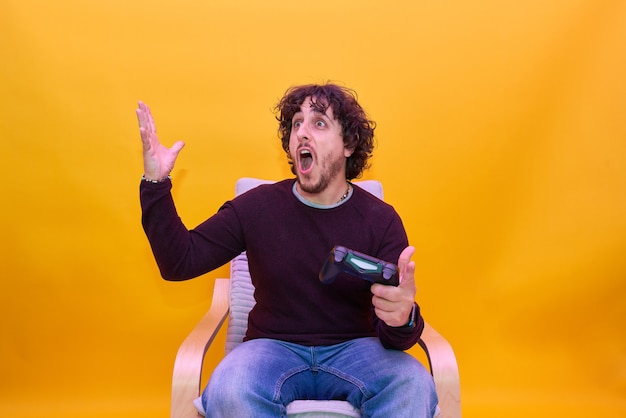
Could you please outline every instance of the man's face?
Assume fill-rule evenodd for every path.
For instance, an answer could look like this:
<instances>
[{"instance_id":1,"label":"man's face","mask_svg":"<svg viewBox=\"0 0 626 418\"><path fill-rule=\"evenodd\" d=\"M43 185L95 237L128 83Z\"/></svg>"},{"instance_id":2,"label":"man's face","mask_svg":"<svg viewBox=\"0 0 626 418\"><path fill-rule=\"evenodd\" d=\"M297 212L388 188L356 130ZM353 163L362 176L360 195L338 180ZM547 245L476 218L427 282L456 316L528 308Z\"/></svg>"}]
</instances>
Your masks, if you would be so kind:
<instances>
[{"instance_id":1,"label":"man's face","mask_svg":"<svg viewBox=\"0 0 626 418\"><path fill-rule=\"evenodd\" d=\"M328 107L325 111L318 105L313 104L310 97L306 97L299 111L293 116L289 147L290 153L300 188L304 193L315 194L322 192L331 184L345 183L346 160L353 152L345 148L343 140L341 124L334 117L332 109Z\"/></svg>"}]
</instances>

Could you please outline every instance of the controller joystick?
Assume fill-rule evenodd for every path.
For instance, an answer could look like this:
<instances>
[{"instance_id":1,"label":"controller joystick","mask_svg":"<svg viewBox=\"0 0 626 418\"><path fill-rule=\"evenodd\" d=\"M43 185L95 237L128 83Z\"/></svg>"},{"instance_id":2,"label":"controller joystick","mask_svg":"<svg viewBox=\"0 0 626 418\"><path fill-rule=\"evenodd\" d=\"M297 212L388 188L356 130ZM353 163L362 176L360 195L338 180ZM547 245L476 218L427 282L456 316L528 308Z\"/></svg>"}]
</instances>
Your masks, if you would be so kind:
<instances>
[{"instance_id":1,"label":"controller joystick","mask_svg":"<svg viewBox=\"0 0 626 418\"><path fill-rule=\"evenodd\" d=\"M383 277L385 280L389 280L397 271L397 268L393 265L385 264L383 267Z\"/></svg>"},{"instance_id":2,"label":"controller joystick","mask_svg":"<svg viewBox=\"0 0 626 418\"><path fill-rule=\"evenodd\" d=\"M342 262L348 253L348 252L345 247L338 246L334 248L334 251L332 251L333 257L335 262L338 263Z\"/></svg>"}]
</instances>

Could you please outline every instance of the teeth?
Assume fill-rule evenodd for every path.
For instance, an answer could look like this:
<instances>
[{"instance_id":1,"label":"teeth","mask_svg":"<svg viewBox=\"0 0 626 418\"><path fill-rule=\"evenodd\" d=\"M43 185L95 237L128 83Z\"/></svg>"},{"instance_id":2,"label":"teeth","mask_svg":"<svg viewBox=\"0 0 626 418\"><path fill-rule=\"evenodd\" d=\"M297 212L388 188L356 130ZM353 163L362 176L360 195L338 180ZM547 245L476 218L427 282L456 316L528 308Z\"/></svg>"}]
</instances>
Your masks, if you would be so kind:
<instances>
[{"instance_id":1,"label":"teeth","mask_svg":"<svg viewBox=\"0 0 626 418\"><path fill-rule=\"evenodd\" d=\"M299 153L300 158L299 161L300 165L300 169L304 172L308 172L311 168L313 163L313 156L310 150L306 149L301 149Z\"/></svg>"}]
</instances>

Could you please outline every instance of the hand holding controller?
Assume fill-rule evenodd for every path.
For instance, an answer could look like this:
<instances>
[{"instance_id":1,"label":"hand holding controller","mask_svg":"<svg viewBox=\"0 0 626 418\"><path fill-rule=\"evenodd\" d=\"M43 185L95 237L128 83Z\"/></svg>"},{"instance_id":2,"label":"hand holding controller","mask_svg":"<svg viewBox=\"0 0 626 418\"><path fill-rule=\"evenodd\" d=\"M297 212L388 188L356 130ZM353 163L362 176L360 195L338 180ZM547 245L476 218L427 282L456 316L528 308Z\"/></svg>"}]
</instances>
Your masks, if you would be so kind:
<instances>
[{"instance_id":1,"label":"hand holding controller","mask_svg":"<svg viewBox=\"0 0 626 418\"><path fill-rule=\"evenodd\" d=\"M345 273L375 283L395 286L399 286L399 270L396 265L350 249L342 246L335 246L331 251L329 256L326 260L319 275L320 282L327 284L332 283L340 273Z\"/></svg>"}]
</instances>

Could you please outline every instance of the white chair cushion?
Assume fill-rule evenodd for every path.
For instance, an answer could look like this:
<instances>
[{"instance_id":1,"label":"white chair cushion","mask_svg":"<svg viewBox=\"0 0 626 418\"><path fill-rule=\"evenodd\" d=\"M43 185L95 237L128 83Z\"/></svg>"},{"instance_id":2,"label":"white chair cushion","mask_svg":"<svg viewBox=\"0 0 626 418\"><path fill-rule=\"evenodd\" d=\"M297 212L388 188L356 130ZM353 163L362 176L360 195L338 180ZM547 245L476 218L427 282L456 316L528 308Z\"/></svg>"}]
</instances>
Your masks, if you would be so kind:
<instances>
[{"instance_id":1,"label":"white chair cushion","mask_svg":"<svg viewBox=\"0 0 626 418\"><path fill-rule=\"evenodd\" d=\"M359 411L346 401L322 401L298 400L290 403L287 407L287 413L290 418L334 418L343 417L356 418L360 417ZM202 416L206 416L204 408L201 401L201 397L197 397L193 402L198 412ZM440 409L437 405L434 418L440 417Z\"/></svg>"},{"instance_id":2,"label":"white chair cushion","mask_svg":"<svg viewBox=\"0 0 626 418\"><path fill-rule=\"evenodd\" d=\"M345 417L358 418L361 416L359 410L355 408L349 403L345 401L321 400L296 400L287 405L287 416L295 418L330 418Z\"/></svg>"},{"instance_id":3,"label":"white chair cushion","mask_svg":"<svg viewBox=\"0 0 626 418\"><path fill-rule=\"evenodd\" d=\"M293 418L358 418L361 416L358 410L346 401L335 401L301 400L296 400L287 405L287 416ZM202 403L201 397L197 397L193 402L196 409L201 416L207 416Z\"/></svg>"}]
</instances>

